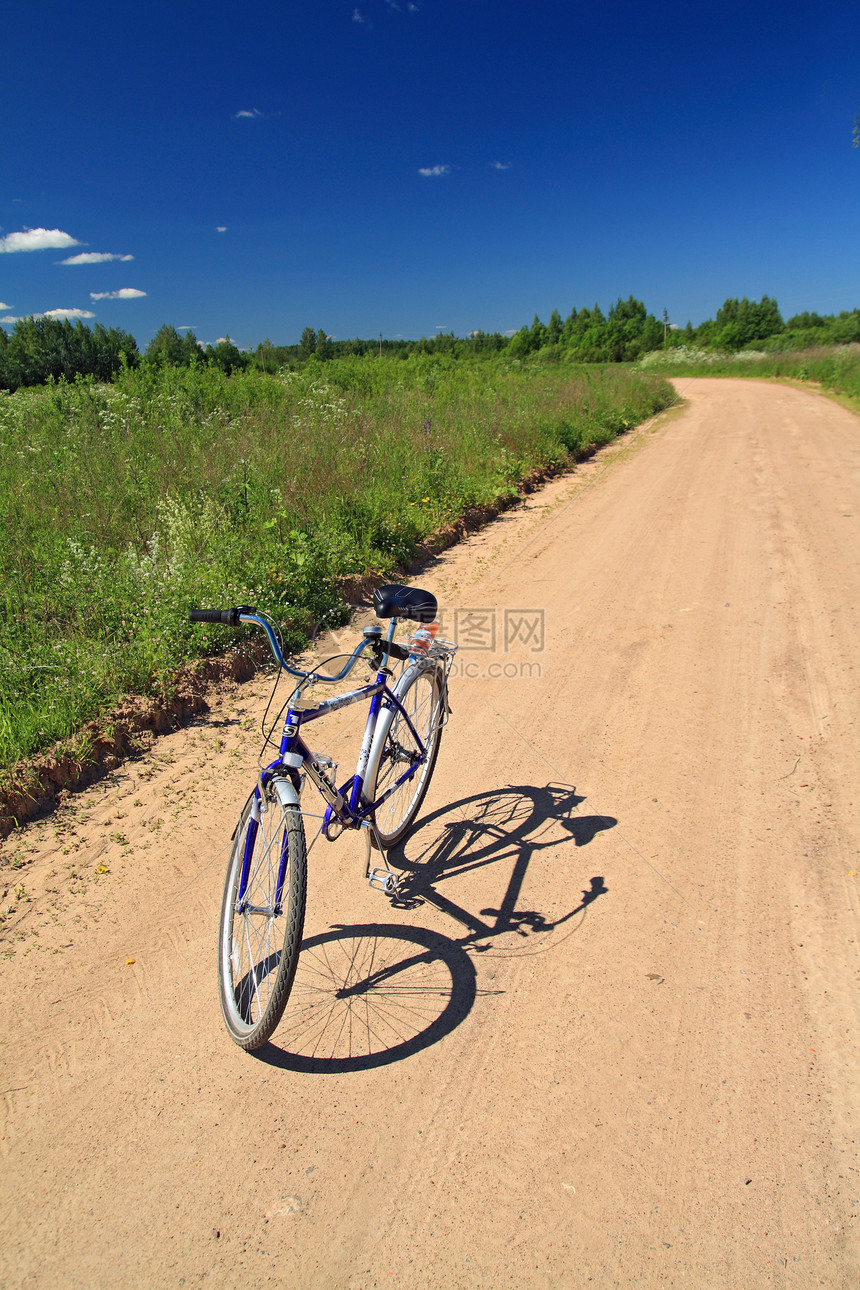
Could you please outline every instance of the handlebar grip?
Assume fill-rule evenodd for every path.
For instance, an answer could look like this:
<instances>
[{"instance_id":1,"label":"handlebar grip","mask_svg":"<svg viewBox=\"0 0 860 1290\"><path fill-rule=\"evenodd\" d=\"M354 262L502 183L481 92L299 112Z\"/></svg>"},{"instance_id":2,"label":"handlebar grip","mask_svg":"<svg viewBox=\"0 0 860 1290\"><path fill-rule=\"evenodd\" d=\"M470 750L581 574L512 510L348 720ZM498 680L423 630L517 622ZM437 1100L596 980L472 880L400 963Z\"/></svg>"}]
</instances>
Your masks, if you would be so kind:
<instances>
[{"instance_id":1,"label":"handlebar grip","mask_svg":"<svg viewBox=\"0 0 860 1290\"><path fill-rule=\"evenodd\" d=\"M197 622L216 623L234 626L234 610L193 609L189 611L189 622Z\"/></svg>"},{"instance_id":2,"label":"handlebar grip","mask_svg":"<svg viewBox=\"0 0 860 1290\"><path fill-rule=\"evenodd\" d=\"M240 614L252 614L257 611L250 607L242 606L224 610L208 609L190 609L189 614L189 622L197 622L216 623L236 627L240 625Z\"/></svg>"}]
</instances>

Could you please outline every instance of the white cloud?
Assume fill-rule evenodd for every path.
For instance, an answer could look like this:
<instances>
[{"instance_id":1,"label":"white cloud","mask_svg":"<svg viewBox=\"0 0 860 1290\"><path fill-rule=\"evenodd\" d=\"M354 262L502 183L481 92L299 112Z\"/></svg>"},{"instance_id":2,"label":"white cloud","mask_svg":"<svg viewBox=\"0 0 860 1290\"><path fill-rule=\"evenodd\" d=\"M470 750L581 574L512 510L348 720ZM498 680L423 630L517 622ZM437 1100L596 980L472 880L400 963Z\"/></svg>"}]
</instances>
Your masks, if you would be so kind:
<instances>
[{"instance_id":1,"label":"white cloud","mask_svg":"<svg viewBox=\"0 0 860 1290\"><path fill-rule=\"evenodd\" d=\"M352 22L364 25L371 25L368 18L360 12L359 8L355 8L352 17Z\"/></svg>"},{"instance_id":2,"label":"white cloud","mask_svg":"<svg viewBox=\"0 0 860 1290\"><path fill-rule=\"evenodd\" d=\"M43 315L35 315L58 319L74 319L93 318L97 315L90 311L74 308L69 309L65 308L60 308L46 311Z\"/></svg>"},{"instance_id":3,"label":"white cloud","mask_svg":"<svg viewBox=\"0 0 860 1290\"><path fill-rule=\"evenodd\" d=\"M507 170L511 168L511 163L504 163L497 161L490 163L491 167L499 171L503 171Z\"/></svg>"},{"instance_id":4,"label":"white cloud","mask_svg":"<svg viewBox=\"0 0 860 1290\"><path fill-rule=\"evenodd\" d=\"M79 241L58 229L47 230L42 228L32 229L25 228L23 231L11 233L0 239L0 253L8 253L32 251L53 248L63 248L80 245Z\"/></svg>"},{"instance_id":5,"label":"white cloud","mask_svg":"<svg viewBox=\"0 0 860 1290\"><path fill-rule=\"evenodd\" d=\"M223 233L227 231L227 226L216 226L216 231L220 232L218 233Z\"/></svg>"},{"instance_id":6,"label":"white cloud","mask_svg":"<svg viewBox=\"0 0 860 1290\"><path fill-rule=\"evenodd\" d=\"M436 177L450 174L451 170L450 165L438 165L431 167L419 168L418 173L426 177Z\"/></svg>"},{"instance_id":7,"label":"white cloud","mask_svg":"<svg viewBox=\"0 0 860 1290\"><path fill-rule=\"evenodd\" d=\"M0 311L6 311L11 309L12 307L11 305L1 302L0 303Z\"/></svg>"},{"instance_id":8,"label":"white cloud","mask_svg":"<svg viewBox=\"0 0 860 1290\"><path fill-rule=\"evenodd\" d=\"M24 319L12 316L5 316L0 318L0 324L14 324Z\"/></svg>"},{"instance_id":9,"label":"white cloud","mask_svg":"<svg viewBox=\"0 0 860 1290\"><path fill-rule=\"evenodd\" d=\"M66 265L86 265L114 261L128 262L133 260L134 256L130 254L123 254L88 252L83 252L67 258L59 263Z\"/></svg>"},{"instance_id":10,"label":"white cloud","mask_svg":"<svg viewBox=\"0 0 860 1290\"><path fill-rule=\"evenodd\" d=\"M125 288L112 292L90 293L91 300L114 299L133 299L145 297L147 293L138 289L130 288Z\"/></svg>"},{"instance_id":11,"label":"white cloud","mask_svg":"<svg viewBox=\"0 0 860 1290\"><path fill-rule=\"evenodd\" d=\"M250 110L246 109L241 110L234 114L233 119L258 119L263 117L264 115L259 109L255 108Z\"/></svg>"},{"instance_id":12,"label":"white cloud","mask_svg":"<svg viewBox=\"0 0 860 1290\"><path fill-rule=\"evenodd\" d=\"M181 325L176 328L177 331L186 330L196 330L196 325Z\"/></svg>"}]
</instances>

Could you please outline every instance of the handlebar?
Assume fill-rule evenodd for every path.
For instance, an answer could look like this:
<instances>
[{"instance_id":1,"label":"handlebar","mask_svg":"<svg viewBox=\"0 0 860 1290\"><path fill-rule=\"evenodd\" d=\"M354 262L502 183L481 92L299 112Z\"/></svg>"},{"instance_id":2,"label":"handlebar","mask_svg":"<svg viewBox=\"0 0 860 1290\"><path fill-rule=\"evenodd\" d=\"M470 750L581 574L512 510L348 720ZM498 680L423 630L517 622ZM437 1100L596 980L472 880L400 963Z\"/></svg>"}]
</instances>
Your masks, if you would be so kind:
<instances>
[{"instance_id":1,"label":"handlebar","mask_svg":"<svg viewBox=\"0 0 860 1290\"><path fill-rule=\"evenodd\" d=\"M369 645L380 653L404 660L409 658L409 651L393 642L380 639L362 640L350 656L345 666L337 675L331 676L311 671L300 671L290 666L284 659L278 640L269 621L257 613L255 607L239 606L224 610L208 609L190 609L189 622L215 623L235 627L243 623L255 623L265 631L275 660L282 669L301 679L307 679L313 676L315 680L327 682L339 682L347 676Z\"/></svg>"}]
</instances>

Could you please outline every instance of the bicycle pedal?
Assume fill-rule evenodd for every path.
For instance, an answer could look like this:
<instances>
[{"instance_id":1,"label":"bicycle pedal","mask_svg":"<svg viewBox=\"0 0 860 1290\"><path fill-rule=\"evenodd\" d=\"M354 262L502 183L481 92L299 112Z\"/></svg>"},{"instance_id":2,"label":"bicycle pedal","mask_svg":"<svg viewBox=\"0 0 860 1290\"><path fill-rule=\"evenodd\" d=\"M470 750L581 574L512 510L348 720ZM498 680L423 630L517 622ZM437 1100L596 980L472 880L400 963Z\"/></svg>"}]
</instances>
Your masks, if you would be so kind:
<instances>
[{"instance_id":1,"label":"bicycle pedal","mask_svg":"<svg viewBox=\"0 0 860 1290\"><path fill-rule=\"evenodd\" d=\"M390 871L377 867L369 870L367 877L369 884L373 889L382 891L386 895L394 897L400 895L396 876Z\"/></svg>"}]
</instances>

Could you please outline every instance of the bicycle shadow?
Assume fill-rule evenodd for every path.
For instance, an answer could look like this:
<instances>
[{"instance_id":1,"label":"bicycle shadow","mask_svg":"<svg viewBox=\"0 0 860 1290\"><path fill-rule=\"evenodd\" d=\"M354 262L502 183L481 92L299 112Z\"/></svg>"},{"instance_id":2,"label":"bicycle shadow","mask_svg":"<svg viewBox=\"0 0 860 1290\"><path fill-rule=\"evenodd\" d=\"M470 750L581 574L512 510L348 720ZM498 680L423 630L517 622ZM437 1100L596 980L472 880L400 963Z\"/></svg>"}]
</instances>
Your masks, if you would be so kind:
<instances>
[{"instance_id":1,"label":"bicycle shadow","mask_svg":"<svg viewBox=\"0 0 860 1290\"><path fill-rule=\"evenodd\" d=\"M390 863L402 873L400 907L413 908L426 901L459 924L464 933L457 938L419 927L398 924L341 926L303 941L296 978L276 1044L271 1041L252 1054L269 1065L301 1073L344 1073L377 1068L412 1056L446 1036L467 1017L478 994L501 992L479 990L472 954L489 950L488 937L540 937L568 923L608 890L602 876L593 876L575 907L553 920L537 910L517 908L532 856L571 841L578 847L588 845L598 833L618 823L613 817L574 815L584 798L569 786L550 783L544 787L516 786L463 798L422 819L405 844L389 853ZM507 861L512 865L499 907L472 912L437 888L467 873Z\"/></svg>"},{"instance_id":2,"label":"bicycle shadow","mask_svg":"<svg viewBox=\"0 0 860 1290\"><path fill-rule=\"evenodd\" d=\"M300 1073L335 1074L375 1069L412 1056L450 1034L468 1016L478 992L475 966L461 944L429 929L395 924L336 925L334 929L304 940L289 1004L277 1033L278 1043L269 1042L251 1054L268 1065Z\"/></svg>"},{"instance_id":3,"label":"bicycle shadow","mask_svg":"<svg viewBox=\"0 0 860 1290\"><path fill-rule=\"evenodd\" d=\"M515 785L491 794L477 794L454 803L422 819L405 844L389 852L390 863L405 875L400 884L404 904L408 907L424 902L431 903L469 929L468 940L516 931L527 935L526 929L549 931L582 910L582 903L554 923L538 912L515 909L530 862L535 854L573 841L576 847L588 845L597 834L618 824L616 818L600 815L580 816L573 813L585 799L569 786L551 782L542 788ZM493 916L495 921L489 924L436 890L439 883L510 858L514 863L500 908L480 910L481 917ZM601 886L596 889L598 895L607 889ZM602 878L590 881L602 884Z\"/></svg>"}]
</instances>

